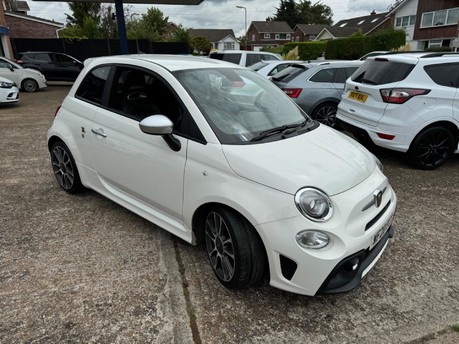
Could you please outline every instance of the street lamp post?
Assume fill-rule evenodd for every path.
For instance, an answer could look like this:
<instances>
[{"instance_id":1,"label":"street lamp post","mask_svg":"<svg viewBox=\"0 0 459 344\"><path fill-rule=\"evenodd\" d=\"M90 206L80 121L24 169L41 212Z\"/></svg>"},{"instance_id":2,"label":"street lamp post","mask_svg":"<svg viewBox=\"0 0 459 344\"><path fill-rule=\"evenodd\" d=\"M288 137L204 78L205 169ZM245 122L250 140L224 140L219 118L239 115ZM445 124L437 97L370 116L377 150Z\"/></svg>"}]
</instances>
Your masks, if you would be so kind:
<instances>
[{"instance_id":1,"label":"street lamp post","mask_svg":"<svg viewBox=\"0 0 459 344\"><path fill-rule=\"evenodd\" d=\"M245 15L245 36L244 34L245 38L245 46L247 47L248 38L247 35L247 11L246 7L242 6L236 6L236 8L243 9L244 9Z\"/></svg>"}]
</instances>

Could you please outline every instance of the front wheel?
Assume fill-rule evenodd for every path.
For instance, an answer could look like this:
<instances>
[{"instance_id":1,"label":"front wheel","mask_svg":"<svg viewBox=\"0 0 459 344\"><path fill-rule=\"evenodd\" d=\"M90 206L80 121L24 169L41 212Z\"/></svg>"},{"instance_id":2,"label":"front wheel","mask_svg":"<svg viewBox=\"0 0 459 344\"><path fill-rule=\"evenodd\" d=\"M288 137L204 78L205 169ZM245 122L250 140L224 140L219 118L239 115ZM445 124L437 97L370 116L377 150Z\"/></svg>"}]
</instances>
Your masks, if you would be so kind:
<instances>
[{"instance_id":1,"label":"front wheel","mask_svg":"<svg viewBox=\"0 0 459 344\"><path fill-rule=\"evenodd\" d=\"M265 274L266 264L266 257L263 245L255 230L248 222L235 212L223 207L214 209L207 214L205 224L205 234L206 252L213 270L219 281L226 287L232 289L244 288L248 286L260 284Z\"/></svg>"},{"instance_id":2,"label":"front wheel","mask_svg":"<svg viewBox=\"0 0 459 344\"><path fill-rule=\"evenodd\" d=\"M414 140L408 152L410 158L413 165L417 168L425 170L432 170L440 166L451 156L454 151L454 146L455 142L453 134L447 128L436 126L438 127L431 127L421 132Z\"/></svg>"},{"instance_id":3,"label":"front wheel","mask_svg":"<svg viewBox=\"0 0 459 344\"><path fill-rule=\"evenodd\" d=\"M333 103L326 103L321 105L316 109L315 109L311 116L314 119L321 123L333 128L337 128L337 121L336 117L337 109L337 105Z\"/></svg>"},{"instance_id":4,"label":"front wheel","mask_svg":"<svg viewBox=\"0 0 459 344\"><path fill-rule=\"evenodd\" d=\"M82 191L84 187L81 182L80 178L75 161L67 146L61 141L58 141L54 143L50 152L53 171L56 179L61 188L70 193L76 193Z\"/></svg>"},{"instance_id":5,"label":"front wheel","mask_svg":"<svg viewBox=\"0 0 459 344\"><path fill-rule=\"evenodd\" d=\"M38 84L35 80L31 79L27 79L23 80L21 87L24 91L29 92L34 92L38 90Z\"/></svg>"}]
</instances>

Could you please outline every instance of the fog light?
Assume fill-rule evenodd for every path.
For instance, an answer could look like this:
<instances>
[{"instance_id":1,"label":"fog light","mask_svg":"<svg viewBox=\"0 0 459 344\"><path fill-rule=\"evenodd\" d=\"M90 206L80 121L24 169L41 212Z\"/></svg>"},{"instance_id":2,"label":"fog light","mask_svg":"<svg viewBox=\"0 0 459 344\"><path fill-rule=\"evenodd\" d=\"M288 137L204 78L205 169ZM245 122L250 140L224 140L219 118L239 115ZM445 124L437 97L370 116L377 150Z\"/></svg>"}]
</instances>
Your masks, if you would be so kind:
<instances>
[{"instance_id":1,"label":"fog light","mask_svg":"<svg viewBox=\"0 0 459 344\"><path fill-rule=\"evenodd\" d=\"M296 240L299 245L304 248L313 249L320 249L328 245L329 241L330 241L329 236L325 233L317 231L311 230L300 231L296 236Z\"/></svg>"},{"instance_id":2,"label":"fog light","mask_svg":"<svg viewBox=\"0 0 459 344\"><path fill-rule=\"evenodd\" d=\"M356 257L352 259L345 264L345 269L349 271L356 271L358 269L360 262L360 261L359 257Z\"/></svg>"}]
</instances>

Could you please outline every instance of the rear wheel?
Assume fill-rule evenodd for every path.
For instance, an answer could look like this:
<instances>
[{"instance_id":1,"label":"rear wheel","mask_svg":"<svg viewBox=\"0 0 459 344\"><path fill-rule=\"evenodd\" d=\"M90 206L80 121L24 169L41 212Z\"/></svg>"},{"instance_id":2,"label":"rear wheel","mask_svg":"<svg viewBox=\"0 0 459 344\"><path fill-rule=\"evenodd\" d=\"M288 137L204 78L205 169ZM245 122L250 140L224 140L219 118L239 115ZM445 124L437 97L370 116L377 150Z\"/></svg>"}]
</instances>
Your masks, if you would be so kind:
<instances>
[{"instance_id":1,"label":"rear wheel","mask_svg":"<svg viewBox=\"0 0 459 344\"><path fill-rule=\"evenodd\" d=\"M324 103L326 104L322 104L316 109L315 109L311 116L311 117L319 122L324 124L333 128L337 128L336 112L337 114L337 105L333 103Z\"/></svg>"},{"instance_id":2,"label":"rear wheel","mask_svg":"<svg viewBox=\"0 0 459 344\"><path fill-rule=\"evenodd\" d=\"M50 153L54 175L58 183L65 191L73 194L82 191L84 187L81 182L80 178L75 161L67 146L61 141L56 141L53 145Z\"/></svg>"},{"instance_id":3,"label":"rear wheel","mask_svg":"<svg viewBox=\"0 0 459 344\"><path fill-rule=\"evenodd\" d=\"M24 91L29 92L34 92L38 90L38 84L35 80L31 79L26 79L22 81L22 83L21 87Z\"/></svg>"},{"instance_id":4,"label":"rear wheel","mask_svg":"<svg viewBox=\"0 0 459 344\"><path fill-rule=\"evenodd\" d=\"M454 151L454 146L455 142L453 134L446 128L438 126L428 128L423 131L414 139L408 152L413 165L419 169L430 170L434 169L442 165L451 155Z\"/></svg>"},{"instance_id":5,"label":"rear wheel","mask_svg":"<svg viewBox=\"0 0 459 344\"><path fill-rule=\"evenodd\" d=\"M206 217L205 226L205 236L206 250L210 263L215 274L218 279L225 287L233 289L242 288L252 285L260 284L265 274L266 262L265 254L263 245L254 228L244 219L240 215L229 209L222 207L209 211Z\"/></svg>"}]
</instances>

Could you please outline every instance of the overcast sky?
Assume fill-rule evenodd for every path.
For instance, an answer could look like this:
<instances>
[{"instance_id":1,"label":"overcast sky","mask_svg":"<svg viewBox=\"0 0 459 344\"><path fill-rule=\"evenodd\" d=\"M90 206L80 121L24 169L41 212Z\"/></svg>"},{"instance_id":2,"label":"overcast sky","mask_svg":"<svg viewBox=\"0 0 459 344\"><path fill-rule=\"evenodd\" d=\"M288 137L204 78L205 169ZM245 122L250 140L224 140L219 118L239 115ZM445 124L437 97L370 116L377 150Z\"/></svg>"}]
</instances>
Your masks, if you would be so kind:
<instances>
[{"instance_id":1,"label":"overcast sky","mask_svg":"<svg viewBox=\"0 0 459 344\"><path fill-rule=\"evenodd\" d=\"M235 6L244 6L247 10L247 27L253 21L264 21L267 17L272 16L276 13L276 7L280 5L280 0L204 0L199 6L183 6L161 5L153 6L160 9L165 16L169 17L169 21L177 24L181 24L186 28L233 29L236 36L240 36L244 34L245 11ZM333 22L335 23L343 19L356 17L370 14L374 10L379 13L387 10L389 6L395 2L395 0L322 0L321 3L329 5L333 12ZM67 22L65 13L72 14L65 2L35 1L29 0L28 3L31 10L28 14L34 16L63 23ZM144 14L151 5L146 5L132 4L131 13ZM310 0L313 5L317 0Z\"/></svg>"}]
</instances>

